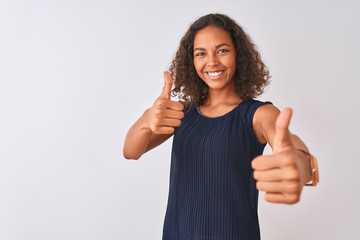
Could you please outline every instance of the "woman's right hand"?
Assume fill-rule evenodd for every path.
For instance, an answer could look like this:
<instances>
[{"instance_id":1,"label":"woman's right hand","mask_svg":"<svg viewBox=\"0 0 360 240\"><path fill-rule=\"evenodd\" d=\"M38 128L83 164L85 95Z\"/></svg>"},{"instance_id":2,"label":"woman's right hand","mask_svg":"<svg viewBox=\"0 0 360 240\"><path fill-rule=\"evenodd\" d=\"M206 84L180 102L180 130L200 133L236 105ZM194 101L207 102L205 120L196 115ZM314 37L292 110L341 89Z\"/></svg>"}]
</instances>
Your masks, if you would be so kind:
<instances>
[{"instance_id":1,"label":"woman's right hand","mask_svg":"<svg viewBox=\"0 0 360 240\"><path fill-rule=\"evenodd\" d=\"M179 102L171 100L171 90L173 82L172 78L169 72L165 71L164 74L164 87L161 94L150 109L148 109L148 117L147 123L152 132L156 134L172 134L175 132L175 128L181 125L181 120L184 116L183 110L184 106Z\"/></svg>"}]
</instances>

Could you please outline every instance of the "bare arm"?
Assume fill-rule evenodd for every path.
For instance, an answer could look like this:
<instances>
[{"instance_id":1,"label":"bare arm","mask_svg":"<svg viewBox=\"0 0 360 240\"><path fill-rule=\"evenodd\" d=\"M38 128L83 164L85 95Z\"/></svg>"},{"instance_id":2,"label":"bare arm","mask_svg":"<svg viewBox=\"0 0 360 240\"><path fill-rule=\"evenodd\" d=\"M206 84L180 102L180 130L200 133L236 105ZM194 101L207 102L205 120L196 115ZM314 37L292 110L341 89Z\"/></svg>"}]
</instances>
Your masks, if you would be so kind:
<instances>
[{"instance_id":1,"label":"bare arm","mask_svg":"<svg viewBox=\"0 0 360 240\"><path fill-rule=\"evenodd\" d=\"M259 108L254 115L254 130L259 141L263 143L268 142L273 150L273 155L267 156L260 156L254 159L252 165L255 170L254 176L257 181L257 189L267 192L265 196L266 200L271 202L292 204L298 202L300 199L302 188L311 178L310 172L309 159L306 155L296 149L308 151L307 147L300 138L290 132L288 128L292 113L292 109L284 109L282 113L275 107L271 105L267 105Z\"/></svg>"},{"instance_id":2,"label":"bare arm","mask_svg":"<svg viewBox=\"0 0 360 240\"><path fill-rule=\"evenodd\" d=\"M171 75L167 72L164 72L164 78L165 84L162 92L159 98L155 102L151 108L146 110L144 113L129 130L126 136L123 150L123 154L126 159L139 159L144 153L161 144L173 135L175 128L179 126L184 115L183 110L183 106L181 103L170 100L172 83Z\"/></svg>"},{"instance_id":3,"label":"bare arm","mask_svg":"<svg viewBox=\"0 0 360 240\"><path fill-rule=\"evenodd\" d=\"M159 145L165 141L173 135L171 134L156 134L152 132L151 128L147 126L146 121L147 123L147 118L149 114L149 108L144 113L134 124L129 130L126 136L123 150L123 154L126 159L133 159L137 160L146 152Z\"/></svg>"}]
</instances>

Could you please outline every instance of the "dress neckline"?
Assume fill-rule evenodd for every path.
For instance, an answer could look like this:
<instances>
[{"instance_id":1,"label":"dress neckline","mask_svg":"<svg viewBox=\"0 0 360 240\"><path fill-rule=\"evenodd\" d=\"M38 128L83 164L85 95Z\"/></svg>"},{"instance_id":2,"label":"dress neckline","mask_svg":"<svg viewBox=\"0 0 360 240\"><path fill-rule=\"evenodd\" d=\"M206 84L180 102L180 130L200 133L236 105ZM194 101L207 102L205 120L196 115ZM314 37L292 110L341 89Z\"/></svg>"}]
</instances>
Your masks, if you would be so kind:
<instances>
[{"instance_id":1,"label":"dress neckline","mask_svg":"<svg viewBox=\"0 0 360 240\"><path fill-rule=\"evenodd\" d=\"M199 114L200 115L205 118L211 119L215 119L227 116L228 115L231 113L237 108L244 102L248 100L242 100L242 101L229 111L228 112L224 114L219 116L211 117L205 115L200 112L199 106L196 107L196 109Z\"/></svg>"}]
</instances>

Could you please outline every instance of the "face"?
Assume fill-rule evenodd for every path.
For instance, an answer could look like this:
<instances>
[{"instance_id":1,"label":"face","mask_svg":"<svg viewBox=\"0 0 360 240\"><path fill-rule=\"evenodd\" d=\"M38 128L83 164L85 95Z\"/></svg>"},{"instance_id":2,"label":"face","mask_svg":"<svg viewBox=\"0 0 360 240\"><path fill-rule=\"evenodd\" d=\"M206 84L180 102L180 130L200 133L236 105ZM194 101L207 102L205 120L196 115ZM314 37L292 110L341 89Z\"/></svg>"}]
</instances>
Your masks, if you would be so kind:
<instances>
[{"instance_id":1,"label":"face","mask_svg":"<svg viewBox=\"0 0 360 240\"><path fill-rule=\"evenodd\" d=\"M201 30L195 35L194 42L194 65L198 75L208 86L210 91L213 90L217 90L230 89L234 91L235 88L233 78L236 71L236 50L232 40L228 32L219 27L209 25Z\"/></svg>"}]
</instances>

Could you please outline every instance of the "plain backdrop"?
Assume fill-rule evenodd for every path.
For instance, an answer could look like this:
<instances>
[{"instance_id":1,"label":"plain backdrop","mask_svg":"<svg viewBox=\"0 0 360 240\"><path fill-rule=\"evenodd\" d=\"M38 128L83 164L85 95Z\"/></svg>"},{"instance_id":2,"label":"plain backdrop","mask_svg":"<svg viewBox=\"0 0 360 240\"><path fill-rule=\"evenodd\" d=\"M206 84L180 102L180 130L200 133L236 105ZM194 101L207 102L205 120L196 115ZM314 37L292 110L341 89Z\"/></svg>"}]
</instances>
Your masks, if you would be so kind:
<instances>
[{"instance_id":1,"label":"plain backdrop","mask_svg":"<svg viewBox=\"0 0 360 240\"><path fill-rule=\"evenodd\" d=\"M304 187L300 203L290 206L267 203L260 192L259 213L262 240L300 239L355 239L358 234L359 220L359 154L357 141L359 137L359 107L360 1L242 1L238 0L206 1L183 0L179 1L60 0L56 1L0 0L0 240L70 240L87 239L156 240L161 239L168 194L171 145L172 138L137 161L125 160L121 152L127 131L160 94L163 84L162 72L168 68L181 38L191 23L199 17L212 12L224 13L235 19L253 39L272 75L272 82L260 100L270 100L280 109L289 106L295 109L290 129L304 140L313 154L318 157L320 169L320 182L317 188ZM266 148L265 154L271 153L271 149Z\"/></svg>"}]
</instances>

